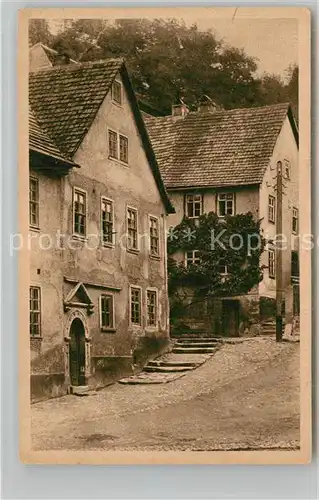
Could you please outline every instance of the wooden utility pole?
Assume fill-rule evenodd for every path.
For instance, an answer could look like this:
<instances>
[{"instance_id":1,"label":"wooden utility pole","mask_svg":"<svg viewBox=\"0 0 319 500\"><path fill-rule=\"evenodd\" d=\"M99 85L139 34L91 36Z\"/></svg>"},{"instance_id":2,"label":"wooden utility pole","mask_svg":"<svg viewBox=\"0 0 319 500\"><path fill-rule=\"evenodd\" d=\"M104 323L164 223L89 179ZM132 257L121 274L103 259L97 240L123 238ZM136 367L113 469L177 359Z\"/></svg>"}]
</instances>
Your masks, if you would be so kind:
<instances>
[{"instance_id":1,"label":"wooden utility pole","mask_svg":"<svg viewBox=\"0 0 319 500\"><path fill-rule=\"evenodd\" d=\"M282 331L283 325L282 310L283 288L282 258L282 247L278 245L278 240L276 242L276 249L275 253L276 257L276 341L281 343L282 339ZM276 228L277 240L278 236L281 238L282 232L282 199L283 195L282 174L282 162L278 160L277 165L277 192L276 215Z\"/></svg>"}]
</instances>

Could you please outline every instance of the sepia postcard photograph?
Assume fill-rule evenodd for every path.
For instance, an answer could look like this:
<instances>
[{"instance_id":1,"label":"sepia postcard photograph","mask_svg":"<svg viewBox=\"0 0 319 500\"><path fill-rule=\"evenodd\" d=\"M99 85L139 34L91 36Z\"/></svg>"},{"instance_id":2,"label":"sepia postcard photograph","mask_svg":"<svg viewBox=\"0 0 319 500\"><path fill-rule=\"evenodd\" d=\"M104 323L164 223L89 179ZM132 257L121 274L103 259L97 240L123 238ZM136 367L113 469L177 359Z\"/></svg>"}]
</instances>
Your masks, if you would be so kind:
<instances>
[{"instance_id":1,"label":"sepia postcard photograph","mask_svg":"<svg viewBox=\"0 0 319 500\"><path fill-rule=\"evenodd\" d=\"M310 224L310 17L307 8L203 7L199 8L58 9L26 9L19 11L18 85L19 91L19 232L11 237L11 250L19 252L19 345L20 457L26 463L140 464L175 463L308 463L311 458L311 253L314 244Z\"/></svg>"}]
</instances>

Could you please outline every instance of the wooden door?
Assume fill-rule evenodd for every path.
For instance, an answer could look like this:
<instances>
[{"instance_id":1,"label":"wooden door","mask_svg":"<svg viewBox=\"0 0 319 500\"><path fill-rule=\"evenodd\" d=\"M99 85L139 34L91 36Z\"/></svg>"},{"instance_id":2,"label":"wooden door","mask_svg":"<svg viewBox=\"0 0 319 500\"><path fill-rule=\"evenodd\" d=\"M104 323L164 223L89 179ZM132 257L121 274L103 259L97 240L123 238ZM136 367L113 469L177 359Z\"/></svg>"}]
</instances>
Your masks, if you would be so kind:
<instances>
[{"instance_id":1,"label":"wooden door","mask_svg":"<svg viewBox=\"0 0 319 500\"><path fill-rule=\"evenodd\" d=\"M81 385L85 385L85 333L83 324L80 319L76 318L71 324L70 339L70 373L71 385L77 386Z\"/></svg>"},{"instance_id":2,"label":"wooden door","mask_svg":"<svg viewBox=\"0 0 319 500\"><path fill-rule=\"evenodd\" d=\"M231 337L238 336L239 332L239 302L236 300L223 300L222 316L223 330L224 334Z\"/></svg>"}]
</instances>

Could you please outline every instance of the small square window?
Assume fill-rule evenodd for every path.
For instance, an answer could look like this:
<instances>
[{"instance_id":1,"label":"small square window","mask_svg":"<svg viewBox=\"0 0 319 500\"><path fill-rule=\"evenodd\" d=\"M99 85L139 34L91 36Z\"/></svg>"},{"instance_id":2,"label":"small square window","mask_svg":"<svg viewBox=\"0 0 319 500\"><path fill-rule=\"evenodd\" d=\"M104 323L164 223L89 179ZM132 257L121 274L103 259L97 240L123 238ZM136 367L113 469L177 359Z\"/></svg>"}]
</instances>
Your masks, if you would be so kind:
<instances>
[{"instance_id":1,"label":"small square window","mask_svg":"<svg viewBox=\"0 0 319 500\"><path fill-rule=\"evenodd\" d=\"M128 163L128 141L127 137L123 136L124 135L119 135L119 140L120 150L119 159L125 163Z\"/></svg>"},{"instance_id":2,"label":"small square window","mask_svg":"<svg viewBox=\"0 0 319 500\"><path fill-rule=\"evenodd\" d=\"M224 217L227 215L234 215L235 213L235 197L234 193L218 193L217 198L217 212L219 217Z\"/></svg>"},{"instance_id":3,"label":"small square window","mask_svg":"<svg viewBox=\"0 0 319 500\"><path fill-rule=\"evenodd\" d=\"M114 304L113 295L106 294L102 294L100 298L100 306L101 328L104 329L112 329L115 327L114 322Z\"/></svg>"},{"instance_id":4,"label":"small square window","mask_svg":"<svg viewBox=\"0 0 319 500\"><path fill-rule=\"evenodd\" d=\"M269 194L268 201L268 221L274 223L275 223L276 212L276 208L275 204L276 200L274 196L270 195Z\"/></svg>"},{"instance_id":5,"label":"small square window","mask_svg":"<svg viewBox=\"0 0 319 500\"><path fill-rule=\"evenodd\" d=\"M73 224L73 232L78 235L85 236L86 232L86 209L87 211L86 202L86 193L80 190L74 189L73 210L74 217Z\"/></svg>"},{"instance_id":6,"label":"small square window","mask_svg":"<svg viewBox=\"0 0 319 500\"><path fill-rule=\"evenodd\" d=\"M30 176L29 183L29 222L30 226L37 227L39 226L39 183L37 178L31 177Z\"/></svg>"},{"instance_id":7,"label":"small square window","mask_svg":"<svg viewBox=\"0 0 319 500\"><path fill-rule=\"evenodd\" d=\"M113 236L114 232L114 227L113 202L105 198L102 198L101 207L102 236L102 240L103 244L113 244L114 240Z\"/></svg>"},{"instance_id":8,"label":"small square window","mask_svg":"<svg viewBox=\"0 0 319 500\"><path fill-rule=\"evenodd\" d=\"M122 85L119 81L115 80L113 83L112 88L112 100L118 104L122 105Z\"/></svg>"},{"instance_id":9,"label":"small square window","mask_svg":"<svg viewBox=\"0 0 319 500\"><path fill-rule=\"evenodd\" d=\"M131 319L131 324L136 325L141 325L141 288L131 287L130 299Z\"/></svg>"},{"instance_id":10,"label":"small square window","mask_svg":"<svg viewBox=\"0 0 319 500\"><path fill-rule=\"evenodd\" d=\"M41 304L40 287L31 286L29 290L29 294L30 294L29 298L30 302L29 304L30 324L30 338L37 337L41 337Z\"/></svg>"},{"instance_id":11,"label":"small square window","mask_svg":"<svg viewBox=\"0 0 319 500\"><path fill-rule=\"evenodd\" d=\"M150 240L150 252L151 256L158 257L159 255L159 224L158 219L154 217L150 217L149 220Z\"/></svg>"},{"instance_id":12,"label":"small square window","mask_svg":"<svg viewBox=\"0 0 319 500\"><path fill-rule=\"evenodd\" d=\"M275 250L271 249L268 252L268 268L269 278L275 279L276 273L275 253Z\"/></svg>"},{"instance_id":13,"label":"small square window","mask_svg":"<svg viewBox=\"0 0 319 500\"><path fill-rule=\"evenodd\" d=\"M187 194L185 198L185 203L186 217L191 218L196 218L200 217L203 213L203 196L199 194Z\"/></svg>"},{"instance_id":14,"label":"small square window","mask_svg":"<svg viewBox=\"0 0 319 500\"><path fill-rule=\"evenodd\" d=\"M283 168L284 172L283 173L285 178L289 180L291 177L291 168L289 160L284 160L284 164Z\"/></svg>"},{"instance_id":15,"label":"small square window","mask_svg":"<svg viewBox=\"0 0 319 500\"><path fill-rule=\"evenodd\" d=\"M157 324L157 292L154 290L148 290L147 293L147 325L150 326L156 326Z\"/></svg>"},{"instance_id":16,"label":"small square window","mask_svg":"<svg viewBox=\"0 0 319 500\"><path fill-rule=\"evenodd\" d=\"M108 131L109 145L109 156L112 158L118 159L118 134L115 132L111 130Z\"/></svg>"},{"instance_id":17,"label":"small square window","mask_svg":"<svg viewBox=\"0 0 319 500\"><path fill-rule=\"evenodd\" d=\"M193 266L191 265L196 265L200 264L201 261L200 256L200 252L197 250L193 250L191 251L187 251L185 255L185 261L186 267Z\"/></svg>"},{"instance_id":18,"label":"small square window","mask_svg":"<svg viewBox=\"0 0 319 500\"><path fill-rule=\"evenodd\" d=\"M299 229L299 212L297 208L293 207L292 222L292 232L296 234L298 233Z\"/></svg>"},{"instance_id":19,"label":"small square window","mask_svg":"<svg viewBox=\"0 0 319 500\"><path fill-rule=\"evenodd\" d=\"M137 236L138 220L138 215L137 210L132 208L128 208L127 211L127 243L128 249L134 250L138 250L138 240Z\"/></svg>"}]
</instances>

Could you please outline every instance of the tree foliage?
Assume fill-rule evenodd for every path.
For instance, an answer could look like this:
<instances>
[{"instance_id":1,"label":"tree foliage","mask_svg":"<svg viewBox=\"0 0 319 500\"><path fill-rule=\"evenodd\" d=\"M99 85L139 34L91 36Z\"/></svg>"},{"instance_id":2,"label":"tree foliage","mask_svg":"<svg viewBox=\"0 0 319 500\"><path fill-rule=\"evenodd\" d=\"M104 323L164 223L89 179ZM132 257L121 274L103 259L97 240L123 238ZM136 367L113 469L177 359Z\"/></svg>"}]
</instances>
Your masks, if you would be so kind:
<instances>
[{"instance_id":1,"label":"tree foliage","mask_svg":"<svg viewBox=\"0 0 319 500\"><path fill-rule=\"evenodd\" d=\"M262 280L262 267L260 263L260 257L264 249L265 243L260 230L260 221L256 221L251 213L228 216L223 219L219 218L215 213L211 212L196 219L184 218L180 224L170 231L168 239L168 262L169 292L171 297L178 294L180 287L189 287L195 290L195 297L222 296L238 295L245 294ZM183 254L197 249L200 262L186 267L184 261L180 262L174 258L178 253ZM222 272L221 266L227 266L227 276Z\"/></svg>"},{"instance_id":2,"label":"tree foliage","mask_svg":"<svg viewBox=\"0 0 319 500\"><path fill-rule=\"evenodd\" d=\"M29 45L31 46L37 43L41 42L46 45L50 46L54 39L54 36L50 33L48 22L44 19L30 19L29 24Z\"/></svg>"},{"instance_id":3,"label":"tree foliage","mask_svg":"<svg viewBox=\"0 0 319 500\"><path fill-rule=\"evenodd\" d=\"M74 59L81 61L95 60L110 57L125 57L135 90L141 98L164 113L170 113L172 104L182 95L190 108L195 108L201 96L206 93L218 104L226 109L274 103L294 99L293 103L297 105L296 78L296 68L290 68L291 73L289 83L285 84L275 75L265 75L261 78L256 77L257 61L242 50L228 46L217 38L211 30L201 32L196 25L188 26L182 21L174 19L119 19L113 22L80 19L67 22L65 29L51 39L53 48L61 49ZM34 43L43 37L44 43L48 43L47 23L43 20L35 20L30 31L30 41Z\"/></svg>"}]
</instances>

